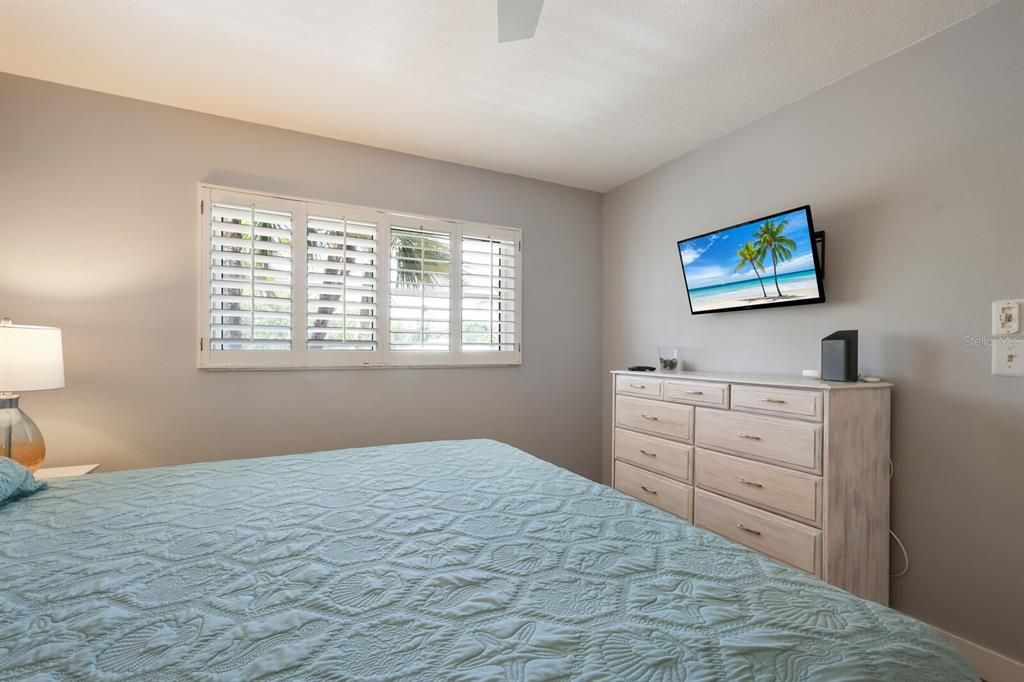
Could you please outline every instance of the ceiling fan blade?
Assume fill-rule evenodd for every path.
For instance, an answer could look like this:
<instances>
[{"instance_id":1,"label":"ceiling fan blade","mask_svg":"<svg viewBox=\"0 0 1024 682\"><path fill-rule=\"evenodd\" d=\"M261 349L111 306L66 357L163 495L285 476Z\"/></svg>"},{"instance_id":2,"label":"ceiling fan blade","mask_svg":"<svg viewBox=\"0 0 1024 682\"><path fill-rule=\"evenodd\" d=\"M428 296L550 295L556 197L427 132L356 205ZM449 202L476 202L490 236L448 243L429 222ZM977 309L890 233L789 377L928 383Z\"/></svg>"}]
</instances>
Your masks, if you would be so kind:
<instances>
[{"instance_id":1,"label":"ceiling fan blade","mask_svg":"<svg viewBox=\"0 0 1024 682\"><path fill-rule=\"evenodd\" d=\"M544 0L497 0L498 18L498 39L499 43L509 42L523 39L532 38L535 34Z\"/></svg>"}]
</instances>

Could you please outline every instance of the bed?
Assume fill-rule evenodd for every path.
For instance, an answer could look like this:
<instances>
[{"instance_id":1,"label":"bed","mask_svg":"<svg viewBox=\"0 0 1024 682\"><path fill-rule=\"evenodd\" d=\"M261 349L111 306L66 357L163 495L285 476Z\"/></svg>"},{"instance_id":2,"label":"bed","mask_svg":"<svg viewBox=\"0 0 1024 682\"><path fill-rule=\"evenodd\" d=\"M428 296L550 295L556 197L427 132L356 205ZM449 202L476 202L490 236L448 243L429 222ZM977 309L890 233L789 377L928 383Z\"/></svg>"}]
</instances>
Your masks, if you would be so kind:
<instances>
[{"instance_id":1,"label":"bed","mask_svg":"<svg viewBox=\"0 0 1024 682\"><path fill-rule=\"evenodd\" d=\"M0 507L0 679L7 680L559 680L976 680L970 666L935 630L874 602L867 602L609 489L496 441L474 440L411 444L118 472L51 481L50 488Z\"/></svg>"}]
</instances>

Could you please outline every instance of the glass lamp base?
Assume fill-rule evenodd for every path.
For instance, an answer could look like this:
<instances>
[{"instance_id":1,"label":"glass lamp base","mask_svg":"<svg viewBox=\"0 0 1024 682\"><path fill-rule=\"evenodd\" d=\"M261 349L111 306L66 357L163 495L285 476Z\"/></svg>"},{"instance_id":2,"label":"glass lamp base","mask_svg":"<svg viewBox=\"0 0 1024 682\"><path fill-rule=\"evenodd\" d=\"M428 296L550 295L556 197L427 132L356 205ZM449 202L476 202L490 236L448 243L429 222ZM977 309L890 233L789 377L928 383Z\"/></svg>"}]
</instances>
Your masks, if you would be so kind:
<instances>
[{"instance_id":1,"label":"glass lamp base","mask_svg":"<svg viewBox=\"0 0 1024 682\"><path fill-rule=\"evenodd\" d=\"M45 442L36 424L18 406L19 396L0 395L0 456L9 457L35 472L43 462L45 457Z\"/></svg>"}]
</instances>

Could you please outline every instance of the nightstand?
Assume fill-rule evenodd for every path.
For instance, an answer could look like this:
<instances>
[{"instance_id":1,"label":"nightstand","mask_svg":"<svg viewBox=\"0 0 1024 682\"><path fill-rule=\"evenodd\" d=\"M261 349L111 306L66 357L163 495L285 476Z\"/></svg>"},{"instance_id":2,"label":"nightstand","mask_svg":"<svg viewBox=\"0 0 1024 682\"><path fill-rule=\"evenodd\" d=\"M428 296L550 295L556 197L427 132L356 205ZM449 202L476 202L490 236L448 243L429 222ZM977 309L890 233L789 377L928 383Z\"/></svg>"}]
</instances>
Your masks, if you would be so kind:
<instances>
[{"instance_id":1,"label":"nightstand","mask_svg":"<svg viewBox=\"0 0 1024 682\"><path fill-rule=\"evenodd\" d=\"M99 464L84 464L86 465L65 466L61 467L43 468L35 472L34 475L37 480L45 480L57 478L80 476L90 473L99 467Z\"/></svg>"}]
</instances>

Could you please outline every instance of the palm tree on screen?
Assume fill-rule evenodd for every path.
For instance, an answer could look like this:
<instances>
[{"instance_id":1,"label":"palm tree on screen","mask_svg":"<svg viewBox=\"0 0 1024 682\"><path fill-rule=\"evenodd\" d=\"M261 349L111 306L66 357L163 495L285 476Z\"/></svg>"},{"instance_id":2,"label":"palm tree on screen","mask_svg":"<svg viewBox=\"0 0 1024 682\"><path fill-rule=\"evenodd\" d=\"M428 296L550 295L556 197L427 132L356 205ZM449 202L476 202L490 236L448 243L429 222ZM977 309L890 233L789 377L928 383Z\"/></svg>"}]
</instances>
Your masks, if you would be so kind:
<instances>
[{"instance_id":1,"label":"palm tree on screen","mask_svg":"<svg viewBox=\"0 0 1024 682\"><path fill-rule=\"evenodd\" d=\"M788 221L784 219L780 221L768 220L757 231L754 236L758 244L758 249L762 259L767 255L771 256L774 280L778 296L782 296L778 281L777 264L791 260L793 256L793 252L797 246L795 241L783 234Z\"/></svg>"},{"instance_id":2,"label":"palm tree on screen","mask_svg":"<svg viewBox=\"0 0 1024 682\"><path fill-rule=\"evenodd\" d=\"M767 298L767 294L762 280L758 271L759 267L763 273L764 269L763 262L763 255L757 246L752 242L747 242L738 250L737 255L740 261L735 270L737 272L741 271L748 264L752 267L762 289L764 297Z\"/></svg>"}]
</instances>

